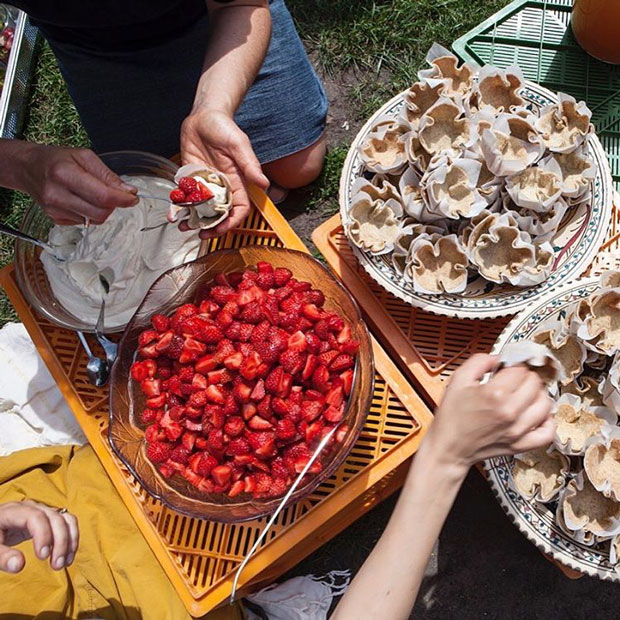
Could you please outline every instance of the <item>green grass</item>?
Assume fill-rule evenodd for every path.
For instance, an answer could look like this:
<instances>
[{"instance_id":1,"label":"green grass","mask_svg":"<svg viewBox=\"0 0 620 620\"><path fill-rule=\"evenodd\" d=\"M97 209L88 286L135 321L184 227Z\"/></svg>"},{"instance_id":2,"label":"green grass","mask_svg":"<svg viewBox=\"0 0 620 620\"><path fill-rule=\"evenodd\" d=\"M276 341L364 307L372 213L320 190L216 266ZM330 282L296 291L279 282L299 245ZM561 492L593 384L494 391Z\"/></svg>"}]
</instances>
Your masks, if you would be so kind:
<instances>
[{"instance_id":1,"label":"green grass","mask_svg":"<svg viewBox=\"0 0 620 620\"><path fill-rule=\"evenodd\" d=\"M365 0L287 0L305 44L323 70L328 74L335 75L342 71L354 71L360 83L349 90L352 108L358 118L366 118L386 99L408 86L414 81L417 70L423 65L426 52L433 42L438 42L449 48L454 40L507 4L510 0L390 0L379 1Z\"/></svg>"},{"instance_id":2,"label":"green grass","mask_svg":"<svg viewBox=\"0 0 620 620\"><path fill-rule=\"evenodd\" d=\"M320 209L323 216L327 217L332 215L338 211L338 196L340 176L341 172L348 150L348 145L341 144L330 148L326 156L324 167L320 177L315 182L310 197L307 202L307 209Z\"/></svg>"}]
</instances>

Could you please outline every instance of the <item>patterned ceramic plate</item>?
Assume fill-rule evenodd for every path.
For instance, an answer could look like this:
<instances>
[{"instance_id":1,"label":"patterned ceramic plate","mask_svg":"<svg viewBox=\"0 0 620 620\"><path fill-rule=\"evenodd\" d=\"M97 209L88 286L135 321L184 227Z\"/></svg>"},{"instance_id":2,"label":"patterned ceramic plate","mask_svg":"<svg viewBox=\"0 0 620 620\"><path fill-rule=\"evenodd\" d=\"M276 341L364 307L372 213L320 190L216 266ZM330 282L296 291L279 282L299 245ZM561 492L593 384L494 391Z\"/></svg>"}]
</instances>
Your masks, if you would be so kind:
<instances>
[{"instance_id":1,"label":"patterned ceramic plate","mask_svg":"<svg viewBox=\"0 0 620 620\"><path fill-rule=\"evenodd\" d=\"M511 315L538 302L549 290L579 277L591 263L605 237L611 218L613 199L613 186L609 167L604 150L597 137L593 136L590 142L590 153L597 164L597 174L593 182L593 199L590 205L583 204L569 212L552 241L556 254L554 270L549 278L538 286L523 288L494 284L481 277L470 280L465 291L460 294L424 295L414 291L413 285L396 273L387 257L367 254L351 243L355 255L368 274L389 292L408 303L434 313L462 318L479 318ZM348 215L353 181L363 174L363 163L356 149L379 118L395 119L404 103L404 92L392 99L376 112L361 130L351 145L341 176L339 201L341 217L346 231L350 222ZM557 102L557 96L544 87L528 82L520 94L534 106L540 107Z\"/></svg>"},{"instance_id":2,"label":"patterned ceramic plate","mask_svg":"<svg viewBox=\"0 0 620 620\"><path fill-rule=\"evenodd\" d=\"M565 565L580 572L606 580L620 581L620 577L609 560L609 541L591 547L578 543L564 533L555 521L555 510L558 502L542 504L526 500L515 490L512 481L512 457L500 457L487 460L484 464L490 484L502 507L521 532L543 552ZM528 312L521 313L508 324L496 342L493 353L499 353L506 344L524 340L529 340L534 332L543 329L545 325L565 315L570 307L599 288L599 279L595 278L568 284L546 295Z\"/></svg>"}]
</instances>

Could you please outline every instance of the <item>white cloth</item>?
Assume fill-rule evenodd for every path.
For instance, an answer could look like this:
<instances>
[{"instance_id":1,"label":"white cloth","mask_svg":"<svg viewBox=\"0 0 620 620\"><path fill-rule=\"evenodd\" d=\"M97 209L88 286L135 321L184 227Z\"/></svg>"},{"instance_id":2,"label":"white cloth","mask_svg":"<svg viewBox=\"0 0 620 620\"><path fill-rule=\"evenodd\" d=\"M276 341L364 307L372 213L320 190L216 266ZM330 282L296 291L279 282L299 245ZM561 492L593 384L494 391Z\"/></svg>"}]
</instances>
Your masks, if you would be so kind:
<instances>
[{"instance_id":1,"label":"white cloth","mask_svg":"<svg viewBox=\"0 0 620 620\"><path fill-rule=\"evenodd\" d=\"M24 326L16 323L9 323L0 330L0 457L22 449L43 446L71 444L83 444L87 441L55 382L38 353Z\"/></svg>"},{"instance_id":2,"label":"white cloth","mask_svg":"<svg viewBox=\"0 0 620 620\"><path fill-rule=\"evenodd\" d=\"M338 596L344 593L350 581L350 570L343 571L332 571L321 577L311 575L292 578L281 584L271 585L250 596L246 597L249 601L261 607L270 620L326 620L334 596ZM248 611L249 620L256 620L259 616Z\"/></svg>"}]
</instances>

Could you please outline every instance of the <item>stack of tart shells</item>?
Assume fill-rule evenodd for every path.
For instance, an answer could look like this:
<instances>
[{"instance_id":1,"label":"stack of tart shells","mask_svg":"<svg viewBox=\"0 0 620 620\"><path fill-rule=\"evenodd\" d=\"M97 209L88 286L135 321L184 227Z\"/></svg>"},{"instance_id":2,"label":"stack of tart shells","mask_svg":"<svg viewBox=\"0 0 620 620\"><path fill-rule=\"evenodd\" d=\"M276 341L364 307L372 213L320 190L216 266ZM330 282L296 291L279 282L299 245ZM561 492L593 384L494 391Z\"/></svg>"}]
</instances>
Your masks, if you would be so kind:
<instances>
[{"instance_id":1,"label":"stack of tart shells","mask_svg":"<svg viewBox=\"0 0 620 620\"><path fill-rule=\"evenodd\" d=\"M555 440L552 445L515 456L512 470L514 487L525 499L546 504L555 511L557 524L568 536L585 545L610 545L610 561L617 565L620 559L620 356L620 271L605 272L600 279L600 288L571 307L567 313L551 323L546 322L534 333L532 341L510 345L512 352L502 351L502 358L517 359L517 363L527 363L534 357L529 347L541 347L558 363L559 370L554 377L547 376L550 392L555 400L554 416L556 424ZM535 362L530 364L535 370L542 365L540 354Z\"/></svg>"},{"instance_id":2,"label":"stack of tart shells","mask_svg":"<svg viewBox=\"0 0 620 620\"><path fill-rule=\"evenodd\" d=\"M462 293L471 279L480 276L493 283L523 287L534 286L546 280L553 270L555 255L552 241L568 211L591 199L596 167L588 146L592 134L591 113L584 103L560 93L558 102L538 109L520 96L525 81L518 66L502 70L488 65L479 70L466 64L460 65L456 57L435 43L427 57L431 68L418 72L419 80L405 93L405 102L397 119L385 118L376 121L358 148L364 167L353 185L346 232L351 242L369 255L386 255L397 275L413 285L415 291L424 294Z\"/></svg>"}]
</instances>

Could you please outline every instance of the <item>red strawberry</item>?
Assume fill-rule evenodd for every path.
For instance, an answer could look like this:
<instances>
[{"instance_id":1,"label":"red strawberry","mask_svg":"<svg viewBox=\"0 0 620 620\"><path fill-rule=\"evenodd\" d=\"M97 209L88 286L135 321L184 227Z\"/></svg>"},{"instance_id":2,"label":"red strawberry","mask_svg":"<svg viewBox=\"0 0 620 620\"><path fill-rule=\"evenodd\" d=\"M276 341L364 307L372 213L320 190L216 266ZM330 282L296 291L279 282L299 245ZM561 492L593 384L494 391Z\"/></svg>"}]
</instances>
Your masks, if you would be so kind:
<instances>
[{"instance_id":1,"label":"red strawberry","mask_svg":"<svg viewBox=\"0 0 620 620\"><path fill-rule=\"evenodd\" d=\"M322 313L316 305L310 303L306 303L308 304L303 305L302 310L304 317L313 322L319 321L322 317Z\"/></svg>"},{"instance_id":2,"label":"red strawberry","mask_svg":"<svg viewBox=\"0 0 620 620\"><path fill-rule=\"evenodd\" d=\"M292 277L292 272L288 269L279 267L274 270L274 280L275 286L279 287L283 287Z\"/></svg>"},{"instance_id":3,"label":"red strawberry","mask_svg":"<svg viewBox=\"0 0 620 620\"><path fill-rule=\"evenodd\" d=\"M178 188L185 194L189 194L196 190L197 184L196 180L191 177L180 177L178 184Z\"/></svg>"},{"instance_id":4,"label":"red strawberry","mask_svg":"<svg viewBox=\"0 0 620 620\"><path fill-rule=\"evenodd\" d=\"M187 402L189 406L198 408L203 407L207 404L207 391L203 389L203 391L192 393Z\"/></svg>"},{"instance_id":5,"label":"red strawberry","mask_svg":"<svg viewBox=\"0 0 620 620\"><path fill-rule=\"evenodd\" d=\"M210 384L225 384L232 381L234 377L231 372L225 369L221 369L209 372L207 376L207 382Z\"/></svg>"},{"instance_id":6,"label":"red strawberry","mask_svg":"<svg viewBox=\"0 0 620 620\"><path fill-rule=\"evenodd\" d=\"M220 362L226 357L235 353L236 349L232 341L227 338L225 338L216 344L216 357Z\"/></svg>"},{"instance_id":7,"label":"red strawberry","mask_svg":"<svg viewBox=\"0 0 620 620\"><path fill-rule=\"evenodd\" d=\"M253 403L244 403L241 407L241 412L244 420L249 420L255 415L257 411L257 407Z\"/></svg>"},{"instance_id":8,"label":"red strawberry","mask_svg":"<svg viewBox=\"0 0 620 620\"><path fill-rule=\"evenodd\" d=\"M172 452L172 445L168 443L158 442L149 443L147 447L147 455L150 461L154 463L162 463L166 461L170 456Z\"/></svg>"},{"instance_id":9,"label":"red strawberry","mask_svg":"<svg viewBox=\"0 0 620 620\"><path fill-rule=\"evenodd\" d=\"M358 352L360 347L360 343L356 340L349 340L340 345L340 350L344 353L353 355Z\"/></svg>"},{"instance_id":10,"label":"red strawberry","mask_svg":"<svg viewBox=\"0 0 620 620\"><path fill-rule=\"evenodd\" d=\"M154 396L146 399L145 403L149 408L158 409L163 408L166 403L166 394L161 394L158 396Z\"/></svg>"},{"instance_id":11,"label":"red strawberry","mask_svg":"<svg viewBox=\"0 0 620 620\"><path fill-rule=\"evenodd\" d=\"M230 491L228 492L228 496L232 498L237 496L242 493L245 492L245 484L242 480L237 480L231 487Z\"/></svg>"},{"instance_id":12,"label":"red strawberry","mask_svg":"<svg viewBox=\"0 0 620 620\"><path fill-rule=\"evenodd\" d=\"M340 372L348 369L353 367L355 362L353 357L349 355L345 354L340 354L333 360L329 366L329 369L333 372Z\"/></svg>"},{"instance_id":13,"label":"red strawberry","mask_svg":"<svg viewBox=\"0 0 620 620\"><path fill-rule=\"evenodd\" d=\"M256 479L254 474L244 477L243 481L244 483L245 489L244 489L246 493L253 493L256 487Z\"/></svg>"},{"instance_id":14,"label":"red strawberry","mask_svg":"<svg viewBox=\"0 0 620 620\"><path fill-rule=\"evenodd\" d=\"M285 371L293 375L302 370L305 362L305 355L294 350L286 350L280 356L279 361Z\"/></svg>"},{"instance_id":15,"label":"red strawberry","mask_svg":"<svg viewBox=\"0 0 620 620\"><path fill-rule=\"evenodd\" d=\"M202 201L202 195L200 191L196 190L185 196L186 197L186 201L192 203L197 203Z\"/></svg>"},{"instance_id":16,"label":"red strawberry","mask_svg":"<svg viewBox=\"0 0 620 620\"><path fill-rule=\"evenodd\" d=\"M255 324L260 322L263 318L263 310L257 302L253 301L245 305L241 313L240 319L245 322Z\"/></svg>"},{"instance_id":17,"label":"red strawberry","mask_svg":"<svg viewBox=\"0 0 620 620\"><path fill-rule=\"evenodd\" d=\"M197 436L197 434L189 429L184 432L181 438L181 442L183 447L189 452L193 450Z\"/></svg>"},{"instance_id":18,"label":"red strawberry","mask_svg":"<svg viewBox=\"0 0 620 620\"><path fill-rule=\"evenodd\" d=\"M255 415L248 421L248 427L255 431L263 431L272 430L273 427L271 423L257 415Z\"/></svg>"},{"instance_id":19,"label":"red strawberry","mask_svg":"<svg viewBox=\"0 0 620 620\"><path fill-rule=\"evenodd\" d=\"M306 301L319 307L323 306L325 302L325 297L322 291L317 289L312 289L306 293L305 296Z\"/></svg>"},{"instance_id":20,"label":"red strawberry","mask_svg":"<svg viewBox=\"0 0 620 620\"><path fill-rule=\"evenodd\" d=\"M248 380L252 380L256 378L258 368L262 361L258 353L252 352L243 362L239 370L241 376Z\"/></svg>"},{"instance_id":21,"label":"red strawberry","mask_svg":"<svg viewBox=\"0 0 620 620\"><path fill-rule=\"evenodd\" d=\"M159 332L153 329L149 329L141 332L138 338L138 343L141 348L156 340L159 338Z\"/></svg>"},{"instance_id":22,"label":"red strawberry","mask_svg":"<svg viewBox=\"0 0 620 620\"><path fill-rule=\"evenodd\" d=\"M346 396L350 395L352 389L353 379L353 370L350 369L340 374L340 379L341 377L344 392Z\"/></svg>"},{"instance_id":23,"label":"red strawberry","mask_svg":"<svg viewBox=\"0 0 620 620\"><path fill-rule=\"evenodd\" d=\"M252 448L257 456L269 456L274 450L275 433L271 432L252 432L248 434L248 440Z\"/></svg>"},{"instance_id":24,"label":"red strawberry","mask_svg":"<svg viewBox=\"0 0 620 620\"><path fill-rule=\"evenodd\" d=\"M224 412L224 408L220 405L210 403L204 406L204 411L203 422L207 422L211 424L214 428L221 428L224 424L226 417Z\"/></svg>"},{"instance_id":25,"label":"red strawberry","mask_svg":"<svg viewBox=\"0 0 620 620\"><path fill-rule=\"evenodd\" d=\"M265 273L271 273L275 272L273 267L269 262L265 261L259 261L256 266L256 267L258 274Z\"/></svg>"},{"instance_id":26,"label":"red strawberry","mask_svg":"<svg viewBox=\"0 0 620 620\"><path fill-rule=\"evenodd\" d=\"M223 306L228 302L236 300L237 294L234 289L229 286L215 286L211 288L210 295L213 300L220 305Z\"/></svg>"},{"instance_id":27,"label":"red strawberry","mask_svg":"<svg viewBox=\"0 0 620 620\"><path fill-rule=\"evenodd\" d=\"M164 315L160 314L155 314L151 319L151 323L156 330L161 333L167 331L169 326L170 321L168 317Z\"/></svg>"},{"instance_id":28,"label":"red strawberry","mask_svg":"<svg viewBox=\"0 0 620 620\"><path fill-rule=\"evenodd\" d=\"M223 339L223 333L221 329L215 324L206 325L202 328L198 334L198 338L203 342L207 344L215 344Z\"/></svg>"},{"instance_id":29,"label":"red strawberry","mask_svg":"<svg viewBox=\"0 0 620 620\"><path fill-rule=\"evenodd\" d=\"M290 332L299 331L301 319L298 314L294 313L289 314L285 314L280 320L279 325L284 329Z\"/></svg>"},{"instance_id":30,"label":"red strawberry","mask_svg":"<svg viewBox=\"0 0 620 620\"><path fill-rule=\"evenodd\" d=\"M239 437L231 440L228 444L226 451L228 455L233 456L240 456L248 454L251 452L251 447L249 443L244 437Z\"/></svg>"},{"instance_id":31,"label":"red strawberry","mask_svg":"<svg viewBox=\"0 0 620 620\"><path fill-rule=\"evenodd\" d=\"M150 424L156 420L157 414L157 410L150 409L145 407L141 414L141 420L144 425Z\"/></svg>"},{"instance_id":32,"label":"red strawberry","mask_svg":"<svg viewBox=\"0 0 620 620\"><path fill-rule=\"evenodd\" d=\"M338 351L334 350L331 350L324 353L321 353L318 357L319 363L329 367L334 360L339 356Z\"/></svg>"},{"instance_id":33,"label":"red strawberry","mask_svg":"<svg viewBox=\"0 0 620 620\"><path fill-rule=\"evenodd\" d=\"M301 331L297 331L291 335L288 339L287 346L289 350L300 352L305 350L307 345L306 340L305 334Z\"/></svg>"},{"instance_id":34,"label":"red strawberry","mask_svg":"<svg viewBox=\"0 0 620 620\"><path fill-rule=\"evenodd\" d=\"M144 362L140 361L137 361L132 364L130 371L131 376L134 381L140 382L148 377L148 373L147 369L144 365Z\"/></svg>"},{"instance_id":35,"label":"red strawberry","mask_svg":"<svg viewBox=\"0 0 620 620\"><path fill-rule=\"evenodd\" d=\"M314 331L317 336L322 340L327 340L329 333L329 327L327 321L322 319L315 323L314 327Z\"/></svg>"},{"instance_id":36,"label":"red strawberry","mask_svg":"<svg viewBox=\"0 0 620 620\"><path fill-rule=\"evenodd\" d=\"M170 191L169 196L170 200L175 204L182 203L186 201L186 196L184 192L180 189L177 188Z\"/></svg>"},{"instance_id":37,"label":"red strawberry","mask_svg":"<svg viewBox=\"0 0 620 620\"><path fill-rule=\"evenodd\" d=\"M269 321L264 320L260 323L253 329L250 340L252 344L256 345L266 340L269 332L270 325Z\"/></svg>"},{"instance_id":38,"label":"red strawberry","mask_svg":"<svg viewBox=\"0 0 620 620\"><path fill-rule=\"evenodd\" d=\"M190 450L189 450L183 446L176 446L172 451L169 458L173 461L184 465L188 464L190 454Z\"/></svg>"},{"instance_id":39,"label":"red strawberry","mask_svg":"<svg viewBox=\"0 0 620 620\"><path fill-rule=\"evenodd\" d=\"M276 395L280 392L281 388L281 383L283 379L284 374L284 370L280 367L275 367L268 376L265 382L265 387L267 391L271 393Z\"/></svg>"},{"instance_id":40,"label":"red strawberry","mask_svg":"<svg viewBox=\"0 0 620 620\"><path fill-rule=\"evenodd\" d=\"M228 418L225 424L224 429L227 435L231 437L235 437L240 435L245 430L245 426L244 422L242 418L238 416L232 416Z\"/></svg>"},{"instance_id":41,"label":"red strawberry","mask_svg":"<svg viewBox=\"0 0 620 620\"><path fill-rule=\"evenodd\" d=\"M206 377L202 374L196 373L192 378L191 382L191 386L194 392L205 390L208 386L208 382Z\"/></svg>"},{"instance_id":42,"label":"red strawberry","mask_svg":"<svg viewBox=\"0 0 620 620\"><path fill-rule=\"evenodd\" d=\"M299 292L308 292L311 288L311 284L306 281L300 281L293 279L289 283L293 288L294 291Z\"/></svg>"},{"instance_id":43,"label":"red strawberry","mask_svg":"<svg viewBox=\"0 0 620 620\"><path fill-rule=\"evenodd\" d=\"M295 424L288 418L284 418L276 422L276 437L281 440L287 440L291 439L296 436L296 431Z\"/></svg>"},{"instance_id":44,"label":"red strawberry","mask_svg":"<svg viewBox=\"0 0 620 620\"><path fill-rule=\"evenodd\" d=\"M221 310L217 315L215 320L217 325L220 329L225 331L232 323L234 319L233 315L227 311Z\"/></svg>"},{"instance_id":45,"label":"red strawberry","mask_svg":"<svg viewBox=\"0 0 620 620\"><path fill-rule=\"evenodd\" d=\"M244 360L242 352L236 352L224 358L223 362L225 367L231 370L236 370L240 368Z\"/></svg>"},{"instance_id":46,"label":"red strawberry","mask_svg":"<svg viewBox=\"0 0 620 620\"><path fill-rule=\"evenodd\" d=\"M323 404L317 401L305 400L301 404L301 408L303 419L307 421L307 422L311 422L316 419L320 415L323 408Z\"/></svg>"},{"instance_id":47,"label":"red strawberry","mask_svg":"<svg viewBox=\"0 0 620 620\"><path fill-rule=\"evenodd\" d=\"M234 300L229 300L231 301L226 302L222 308L222 312L226 312L233 317L237 317L240 313L240 309L238 305Z\"/></svg>"},{"instance_id":48,"label":"red strawberry","mask_svg":"<svg viewBox=\"0 0 620 620\"><path fill-rule=\"evenodd\" d=\"M326 366L320 365L314 370L312 377L312 381L315 388L319 391L323 393L329 388L329 372Z\"/></svg>"},{"instance_id":49,"label":"red strawberry","mask_svg":"<svg viewBox=\"0 0 620 620\"><path fill-rule=\"evenodd\" d=\"M265 340L267 341L260 342L255 345L256 352L258 353L263 361L268 364L272 364L278 360L280 354L281 348L278 344L269 340Z\"/></svg>"},{"instance_id":50,"label":"red strawberry","mask_svg":"<svg viewBox=\"0 0 620 620\"><path fill-rule=\"evenodd\" d=\"M312 354L308 354L306 358L305 363L303 367L301 377L303 381L309 380L312 374L318 363L318 358Z\"/></svg>"},{"instance_id":51,"label":"red strawberry","mask_svg":"<svg viewBox=\"0 0 620 620\"><path fill-rule=\"evenodd\" d=\"M238 340L241 342L248 342L250 339L254 329L254 325L247 323L240 323Z\"/></svg>"},{"instance_id":52,"label":"red strawberry","mask_svg":"<svg viewBox=\"0 0 620 620\"><path fill-rule=\"evenodd\" d=\"M268 290L274 286L275 281L275 277L273 273L259 273L256 282L257 286L264 290Z\"/></svg>"},{"instance_id":53,"label":"red strawberry","mask_svg":"<svg viewBox=\"0 0 620 620\"><path fill-rule=\"evenodd\" d=\"M324 417L328 422L335 423L339 422L343 417L344 411L342 405L338 407L331 405L329 405L325 410L323 414Z\"/></svg>"},{"instance_id":54,"label":"red strawberry","mask_svg":"<svg viewBox=\"0 0 620 620\"><path fill-rule=\"evenodd\" d=\"M239 411L239 405L236 400L232 394L227 394L224 405L224 412L226 416L231 415L237 414Z\"/></svg>"},{"instance_id":55,"label":"red strawberry","mask_svg":"<svg viewBox=\"0 0 620 620\"><path fill-rule=\"evenodd\" d=\"M324 427L324 422L320 419L308 424L305 433L305 442L309 445L318 437L319 437Z\"/></svg>"},{"instance_id":56,"label":"red strawberry","mask_svg":"<svg viewBox=\"0 0 620 620\"><path fill-rule=\"evenodd\" d=\"M268 494L273 484L273 479L269 474L263 473L258 473L255 475L256 481L254 492L255 497L260 497Z\"/></svg>"},{"instance_id":57,"label":"red strawberry","mask_svg":"<svg viewBox=\"0 0 620 620\"><path fill-rule=\"evenodd\" d=\"M333 387L333 385L327 392L325 396L325 402L329 405L336 407L340 406L344 400L344 392L342 386Z\"/></svg>"},{"instance_id":58,"label":"red strawberry","mask_svg":"<svg viewBox=\"0 0 620 620\"><path fill-rule=\"evenodd\" d=\"M177 335L174 335L168 347L165 352L166 356L171 359L178 359L183 349L184 339Z\"/></svg>"},{"instance_id":59,"label":"red strawberry","mask_svg":"<svg viewBox=\"0 0 620 620\"><path fill-rule=\"evenodd\" d=\"M189 337L184 340L182 351L179 357L179 362L184 363L191 362L197 360L206 350L205 344Z\"/></svg>"},{"instance_id":60,"label":"red strawberry","mask_svg":"<svg viewBox=\"0 0 620 620\"><path fill-rule=\"evenodd\" d=\"M263 418L268 418L272 416L271 404L272 396L268 393L260 402L257 406L257 411Z\"/></svg>"},{"instance_id":61,"label":"red strawberry","mask_svg":"<svg viewBox=\"0 0 620 620\"><path fill-rule=\"evenodd\" d=\"M222 430L218 429L214 429L208 433L207 442L207 450L213 454L218 455L223 451L225 447L225 443L223 435Z\"/></svg>"},{"instance_id":62,"label":"red strawberry","mask_svg":"<svg viewBox=\"0 0 620 620\"><path fill-rule=\"evenodd\" d=\"M190 469L200 476L207 476L211 473L212 469L218 465L217 461L211 454L196 454L190 457Z\"/></svg>"},{"instance_id":63,"label":"red strawberry","mask_svg":"<svg viewBox=\"0 0 620 620\"><path fill-rule=\"evenodd\" d=\"M259 379L253 389L251 393L250 398L255 401L262 401L266 394L265 385L263 380Z\"/></svg>"},{"instance_id":64,"label":"red strawberry","mask_svg":"<svg viewBox=\"0 0 620 620\"><path fill-rule=\"evenodd\" d=\"M307 349L311 351L314 354L318 354L321 343L321 339L313 332L310 332L305 334Z\"/></svg>"},{"instance_id":65,"label":"red strawberry","mask_svg":"<svg viewBox=\"0 0 620 620\"><path fill-rule=\"evenodd\" d=\"M272 324L276 325L280 323L280 319L279 306L278 302L274 296L268 295L262 302L263 311L266 317Z\"/></svg>"},{"instance_id":66,"label":"red strawberry","mask_svg":"<svg viewBox=\"0 0 620 620\"><path fill-rule=\"evenodd\" d=\"M273 412L280 416L285 416L289 413L290 405L284 399L277 397L272 399L271 405Z\"/></svg>"},{"instance_id":67,"label":"red strawberry","mask_svg":"<svg viewBox=\"0 0 620 620\"><path fill-rule=\"evenodd\" d=\"M213 371L218 367L217 355L210 353L198 359L195 364L195 371L201 374L206 375Z\"/></svg>"},{"instance_id":68,"label":"red strawberry","mask_svg":"<svg viewBox=\"0 0 620 620\"><path fill-rule=\"evenodd\" d=\"M237 402L242 403L248 403L251 398L252 388L243 382L239 382L234 386L232 394Z\"/></svg>"},{"instance_id":69,"label":"red strawberry","mask_svg":"<svg viewBox=\"0 0 620 620\"><path fill-rule=\"evenodd\" d=\"M274 291L273 295L278 302L281 302L293 294L293 288L287 285L281 288L278 288Z\"/></svg>"},{"instance_id":70,"label":"red strawberry","mask_svg":"<svg viewBox=\"0 0 620 620\"><path fill-rule=\"evenodd\" d=\"M225 394L220 386L210 385L205 392L208 399L213 402L219 404L224 404L226 400Z\"/></svg>"},{"instance_id":71,"label":"red strawberry","mask_svg":"<svg viewBox=\"0 0 620 620\"><path fill-rule=\"evenodd\" d=\"M213 192L209 189L205 183L199 182L197 184L197 190L200 196L200 199L204 201L212 199L214 196Z\"/></svg>"}]
</instances>

